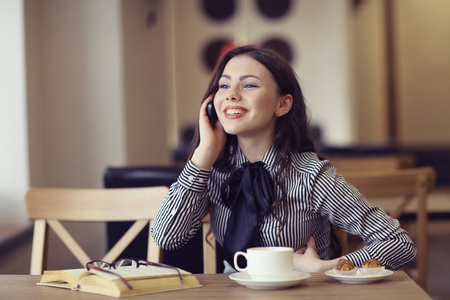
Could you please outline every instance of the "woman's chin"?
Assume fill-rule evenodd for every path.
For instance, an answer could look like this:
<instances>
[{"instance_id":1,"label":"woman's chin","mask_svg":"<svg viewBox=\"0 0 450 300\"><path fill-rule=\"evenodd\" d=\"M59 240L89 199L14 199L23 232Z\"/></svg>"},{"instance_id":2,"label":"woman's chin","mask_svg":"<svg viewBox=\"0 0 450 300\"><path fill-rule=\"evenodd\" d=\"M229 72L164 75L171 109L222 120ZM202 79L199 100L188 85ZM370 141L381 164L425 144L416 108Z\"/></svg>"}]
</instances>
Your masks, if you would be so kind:
<instances>
[{"instance_id":1,"label":"woman's chin","mask_svg":"<svg viewBox=\"0 0 450 300\"><path fill-rule=\"evenodd\" d=\"M223 126L224 128L224 130L227 134L232 135L237 135L241 133L241 129L240 131L239 128L234 127L230 126Z\"/></svg>"}]
</instances>

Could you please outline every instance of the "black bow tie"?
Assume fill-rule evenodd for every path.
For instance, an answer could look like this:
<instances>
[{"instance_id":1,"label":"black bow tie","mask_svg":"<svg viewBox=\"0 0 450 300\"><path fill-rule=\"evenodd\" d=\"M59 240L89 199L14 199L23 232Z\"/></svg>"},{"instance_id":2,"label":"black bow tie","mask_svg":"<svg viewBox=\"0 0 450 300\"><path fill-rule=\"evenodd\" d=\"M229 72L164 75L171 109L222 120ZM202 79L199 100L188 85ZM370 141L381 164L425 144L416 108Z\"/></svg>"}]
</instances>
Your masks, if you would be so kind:
<instances>
[{"instance_id":1,"label":"black bow tie","mask_svg":"<svg viewBox=\"0 0 450 300\"><path fill-rule=\"evenodd\" d=\"M264 163L260 162L252 163L246 162L241 167L234 171L230 177L225 181L222 190L222 198L231 208L231 214L229 218L223 244L223 256L233 267L233 260L234 254L238 251L246 251L247 248L261 246L261 242L259 230L259 223L263 215L265 215L272 205L274 197L274 187L272 179L269 173L264 167Z\"/></svg>"}]
</instances>

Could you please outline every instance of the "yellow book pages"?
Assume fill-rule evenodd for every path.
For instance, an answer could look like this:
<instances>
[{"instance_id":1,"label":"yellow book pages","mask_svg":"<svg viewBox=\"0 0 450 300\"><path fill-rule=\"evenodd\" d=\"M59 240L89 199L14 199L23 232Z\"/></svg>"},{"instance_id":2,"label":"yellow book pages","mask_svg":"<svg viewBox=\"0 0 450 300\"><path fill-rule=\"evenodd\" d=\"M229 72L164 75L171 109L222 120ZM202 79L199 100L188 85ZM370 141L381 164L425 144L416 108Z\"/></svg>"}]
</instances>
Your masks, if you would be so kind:
<instances>
[{"instance_id":1,"label":"yellow book pages","mask_svg":"<svg viewBox=\"0 0 450 300\"><path fill-rule=\"evenodd\" d=\"M184 282L182 283L176 270L167 268L149 266L140 268L130 267L122 267L112 270L115 274L119 275L128 282L132 289L130 290L122 280L116 275L96 270L92 270L81 275L78 283L80 291L113 296L117 297L165 291L197 287L201 286L196 278L190 273L180 269Z\"/></svg>"},{"instance_id":2,"label":"yellow book pages","mask_svg":"<svg viewBox=\"0 0 450 300\"><path fill-rule=\"evenodd\" d=\"M44 285L57 287L73 289L77 288L78 280L82 274L86 272L86 269L68 269L64 270L45 270L41 278L40 285Z\"/></svg>"},{"instance_id":3,"label":"yellow book pages","mask_svg":"<svg viewBox=\"0 0 450 300\"><path fill-rule=\"evenodd\" d=\"M50 271L45 271L39 284L47 286L69 288L80 291L118 297L166 291L180 289L192 288L201 286L196 277L190 273L183 270L179 269L183 277L184 283L182 283L176 270L168 268L155 267L151 266L143 267L138 268L134 267L122 267L110 270L115 274L96 270L77 269ZM131 290L127 286L117 275L120 275L132 288Z\"/></svg>"},{"instance_id":4,"label":"yellow book pages","mask_svg":"<svg viewBox=\"0 0 450 300\"><path fill-rule=\"evenodd\" d=\"M108 273L108 279L97 274L86 274L79 282L79 290L85 292L119 297L167 291L181 289L193 288L201 286L197 279L191 274L183 274L184 283L183 284L178 276L160 277L162 276L152 277L137 276L125 279L132 288L131 291L120 278L111 278Z\"/></svg>"}]
</instances>

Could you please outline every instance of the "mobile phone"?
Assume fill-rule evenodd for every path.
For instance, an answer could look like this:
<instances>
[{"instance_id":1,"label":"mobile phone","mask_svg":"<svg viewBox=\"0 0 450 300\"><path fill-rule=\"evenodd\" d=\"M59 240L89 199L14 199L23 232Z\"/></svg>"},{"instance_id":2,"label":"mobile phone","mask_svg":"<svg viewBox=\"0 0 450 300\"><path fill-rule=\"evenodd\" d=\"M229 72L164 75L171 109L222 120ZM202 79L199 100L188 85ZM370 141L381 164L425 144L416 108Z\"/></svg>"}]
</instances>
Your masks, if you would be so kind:
<instances>
[{"instance_id":1,"label":"mobile phone","mask_svg":"<svg viewBox=\"0 0 450 300\"><path fill-rule=\"evenodd\" d=\"M211 124L214 125L218 119L216 111L214 105L213 100L209 102L206 109L207 115L209 119Z\"/></svg>"}]
</instances>

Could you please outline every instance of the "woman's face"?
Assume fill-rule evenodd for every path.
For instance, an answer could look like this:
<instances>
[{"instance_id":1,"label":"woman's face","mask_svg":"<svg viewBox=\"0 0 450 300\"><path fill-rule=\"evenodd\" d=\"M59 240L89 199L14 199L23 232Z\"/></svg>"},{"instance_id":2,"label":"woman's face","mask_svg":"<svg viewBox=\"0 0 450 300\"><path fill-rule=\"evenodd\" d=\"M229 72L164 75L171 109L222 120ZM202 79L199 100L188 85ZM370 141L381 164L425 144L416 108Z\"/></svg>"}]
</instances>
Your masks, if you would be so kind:
<instances>
[{"instance_id":1,"label":"woman's face","mask_svg":"<svg viewBox=\"0 0 450 300\"><path fill-rule=\"evenodd\" d=\"M281 115L286 113L291 108L286 109L285 96L279 95L277 85L272 75L266 68L266 67L251 57L245 55L241 55L233 58L227 63L220 79L217 93L215 94L214 103L219 119L225 131L229 134L237 135L240 139L249 137L253 138L262 139L272 138L274 132L277 113Z\"/></svg>"}]
</instances>

